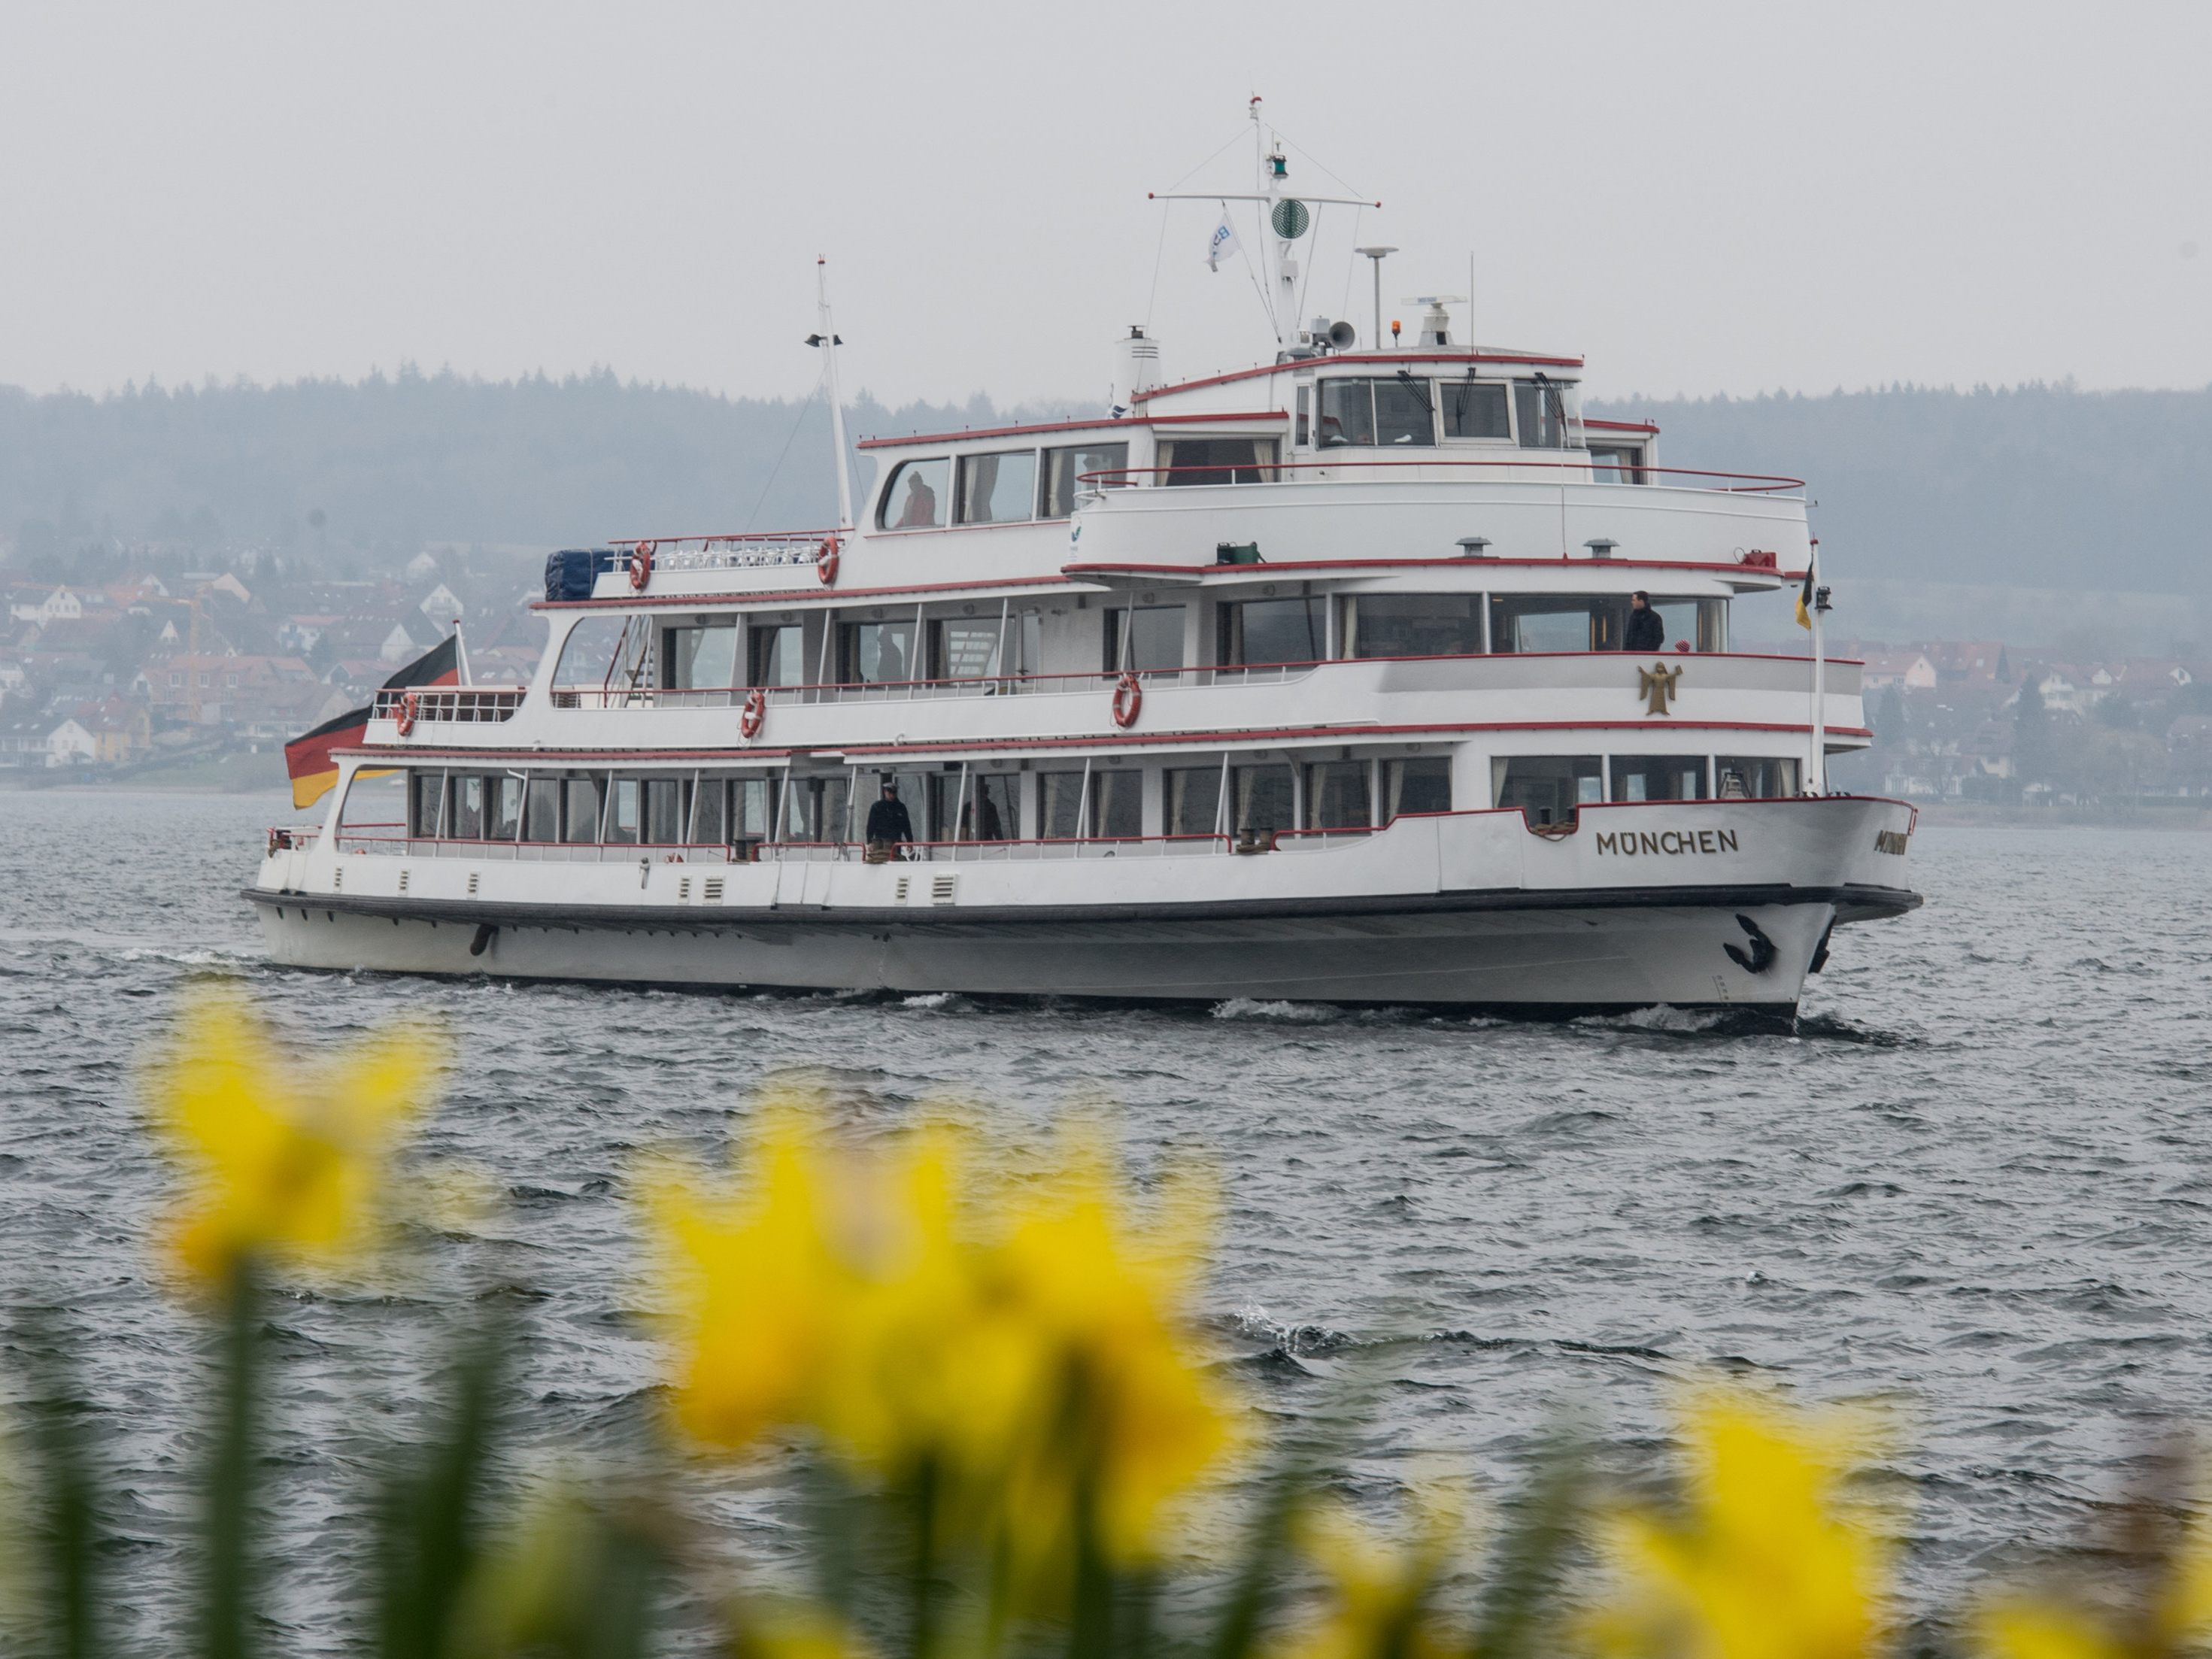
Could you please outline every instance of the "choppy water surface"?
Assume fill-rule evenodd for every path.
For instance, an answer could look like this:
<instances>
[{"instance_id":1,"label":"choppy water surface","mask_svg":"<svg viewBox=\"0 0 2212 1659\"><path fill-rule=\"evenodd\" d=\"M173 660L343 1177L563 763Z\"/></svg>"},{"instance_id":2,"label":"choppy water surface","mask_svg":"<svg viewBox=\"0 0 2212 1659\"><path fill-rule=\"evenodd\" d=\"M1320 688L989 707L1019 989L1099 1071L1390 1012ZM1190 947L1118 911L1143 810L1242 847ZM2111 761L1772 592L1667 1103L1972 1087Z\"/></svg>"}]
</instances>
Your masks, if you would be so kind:
<instances>
[{"instance_id":1,"label":"choppy water surface","mask_svg":"<svg viewBox=\"0 0 2212 1659\"><path fill-rule=\"evenodd\" d=\"M461 1073L432 1139L492 1175L507 1210L454 1247L456 1284L519 1279L533 1287L532 1424L550 1445L604 1445L651 1385L653 1353L629 1315L634 1235L623 1174L640 1147L720 1148L763 1077L790 1066L821 1067L851 1120L894 1121L925 1096L973 1096L1025 1133L1071 1103L1118 1102L1137 1169L1194 1150L1218 1166L1229 1203L1208 1312L1226 1364L1279 1411L1318 1410L1356 1370L1372 1374L1375 1419L1357 1442L1356 1487L1375 1496L1443 1463L1504 1481L1563 1410L1625 1447L1661 1434L1670 1384L1717 1367L1764 1375L1811 1399L1881 1394L1905 1403L1892 1470L1912 1504L1914 1578L1936 1595L2072 1531L2122 1486L2171 1416L2212 1425L2212 1125L2204 1110L2212 839L2098 830L1922 830L1913 847L1928 908L1901 922L1849 930L1794 1036L1662 1015L1542 1027L1269 1004L1181 1012L656 994L299 975L265 968L238 887L252 872L263 824L291 816L276 800L49 793L0 795L0 1014L7 1136L0 1146L0 1269L10 1298L52 1304L123 1443L137 1575L155 1591L169 1580L194 1443L195 1327L157 1289L144 1244L163 1182L133 1102L130 1059L192 973L239 974L308 1046L409 1008L437 1011L460 1036ZM356 1431L418 1401L427 1297L286 1302L282 1524L295 1545L284 1615L301 1644L330 1640L329 1547L363 1455Z\"/></svg>"}]
</instances>

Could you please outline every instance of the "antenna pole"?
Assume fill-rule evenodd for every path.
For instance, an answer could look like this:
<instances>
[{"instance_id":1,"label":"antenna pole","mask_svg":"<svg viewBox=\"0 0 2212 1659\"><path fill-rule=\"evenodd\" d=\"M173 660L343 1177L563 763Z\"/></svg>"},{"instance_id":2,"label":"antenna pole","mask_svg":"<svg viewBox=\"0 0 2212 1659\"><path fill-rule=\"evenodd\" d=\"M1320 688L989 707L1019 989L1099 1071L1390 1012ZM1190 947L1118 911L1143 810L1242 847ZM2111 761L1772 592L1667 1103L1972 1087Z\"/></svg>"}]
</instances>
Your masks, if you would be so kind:
<instances>
[{"instance_id":1,"label":"antenna pole","mask_svg":"<svg viewBox=\"0 0 2212 1659\"><path fill-rule=\"evenodd\" d=\"M823 351L832 423L839 508L839 530L848 533L854 526L849 458L836 366L837 337L835 332L827 286L826 258L817 257L817 283L819 320L818 341Z\"/></svg>"},{"instance_id":2,"label":"antenna pole","mask_svg":"<svg viewBox=\"0 0 2212 1659\"><path fill-rule=\"evenodd\" d=\"M1817 538L1812 541L1808 558L1814 595L1811 617L1813 655L1812 766L1808 793L1826 795L1825 693L1825 614L1828 607L1828 591L1820 585Z\"/></svg>"}]
</instances>

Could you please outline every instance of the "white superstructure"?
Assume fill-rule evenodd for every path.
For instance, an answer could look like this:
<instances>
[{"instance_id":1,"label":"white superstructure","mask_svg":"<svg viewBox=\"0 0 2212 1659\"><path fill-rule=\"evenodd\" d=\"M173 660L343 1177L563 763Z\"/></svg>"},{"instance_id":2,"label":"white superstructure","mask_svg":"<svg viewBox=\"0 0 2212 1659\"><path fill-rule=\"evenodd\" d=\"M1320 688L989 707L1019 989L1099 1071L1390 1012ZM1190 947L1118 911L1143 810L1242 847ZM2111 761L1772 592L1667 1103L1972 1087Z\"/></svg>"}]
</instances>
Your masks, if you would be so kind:
<instances>
[{"instance_id":1,"label":"white superstructure","mask_svg":"<svg viewBox=\"0 0 2212 1659\"><path fill-rule=\"evenodd\" d=\"M568 556L549 574L549 646L531 685L386 693L317 830L276 831L251 897L277 959L307 966L726 985L1198 999L1243 996L1556 1009L1668 1004L1794 1008L1836 925L1907 910L1910 806L1823 793L1825 756L1866 744L1857 664L1732 652L1733 608L1759 599L1780 618L1814 552L1798 481L1676 471L1658 465L1656 428L1583 419L1577 357L1456 343L1441 302L1403 348L1275 317L1277 358L1238 373L1162 384L1157 343L1137 335L1121 349L1117 413L1094 420L866 441L877 474L847 526L793 535L642 539ZM1276 287L1305 227L1263 135L1260 229ZM866 827L884 779L896 781L914 840L871 852ZM1662 624L1657 648L1622 649L1638 590Z\"/></svg>"}]
</instances>

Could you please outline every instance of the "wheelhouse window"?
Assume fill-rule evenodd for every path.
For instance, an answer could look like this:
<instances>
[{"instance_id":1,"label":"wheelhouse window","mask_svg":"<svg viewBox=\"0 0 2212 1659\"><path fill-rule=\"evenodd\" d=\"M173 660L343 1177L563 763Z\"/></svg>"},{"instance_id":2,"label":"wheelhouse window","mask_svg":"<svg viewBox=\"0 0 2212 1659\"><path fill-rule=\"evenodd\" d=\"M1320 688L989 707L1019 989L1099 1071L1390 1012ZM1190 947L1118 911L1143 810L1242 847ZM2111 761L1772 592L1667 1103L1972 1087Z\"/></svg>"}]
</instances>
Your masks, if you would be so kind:
<instances>
[{"instance_id":1,"label":"wheelhouse window","mask_svg":"<svg viewBox=\"0 0 2212 1659\"><path fill-rule=\"evenodd\" d=\"M1715 760L1716 793L1720 799L1780 799L1796 796L1799 791L1799 763L1795 757L1746 757L1721 756Z\"/></svg>"},{"instance_id":2,"label":"wheelhouse window","mask_svg":"<svg viewBox=\"0 0 2212 1659\"><path fill-rule=\"evenodd\" d=\"M1705 757L1615 756L1611 758L1611 799L1626 802L1704 799L1709 798Z\"/></svg>"},{"instance_id":3,"label":"wheelhouse window","mask_svg":"<svg viewBox=\"0 0 2212 1659\"><path fill-rule=\"evenodd\" d=\"M899 530L943 527L945 522L946 499L950 464L945 457L902 462L892 472L884 487L877 513L877 523L880 528Z\"/></svg>"},{"instance_id":4,"label":"wheelhouse window","mask_svg":"<svg viewBox=\"0 0 2212 1659\"><path fill-rule=\"evenodd\" d=\"M1404 378L1330 379L1320 381L1317 446L1322 449L1346 447L1431 447L1436 442L1434 410L1428 381Z\"/></svg>"},{"instance_id":5,"label":"wheelhouse window","mask_svg":"<svg viewBox=\"0 0 2212 1659\"><path fill-rule=\"evenodd\" d=\"M1649 477L1643 468L1643 452L1639 447L1592 447L1590 455L1593 473L1597 482L1644 483L1649 482Z\"/></svg>"},{"instance_id":6,"label":"wheelhouse window","mask_svg":"<svg viewBox=\"0 0 2212 1659\"><path fill-rule=\"evenodd\" d=\"M1581 653L1601 648L1603 606L1583 596L1492 596L1491 599L1489 641L1493 653ZM1626 600L1619 601L1625 611Z\"/></svg>"},{"instance_id":7,"label":"wheelhouse window","mask_svg":"<svg viewBox=\"0 0 2212 1659\"><path fill-rule=\"evenodd\" d=\"M1531 823L1540 825L1568 823L1580 805L1599 802L1602 797L1602 764L1600 757L1502 757L1493 760L1493 805L1500 808L1522 810Z\"/></svg>"},{"instance_id":8,"label":"wheelhouse window","mask_svg":"<svg viewBox=\"0 0 2212 1659\"><path fill-rule=\"evenodd\" d=\"M1445 438L1461 440L1510 440L1508 387L1501 383L1463 380L1437 381L1437 393Z\"/></svg>"},{"instance_id":9,"label":"wheelhouse window","mask_svg":"<svg viewBox=\"0 0 2212 1659\"><path fill-rule=\"evenodd\" d=\"M1036 450L1025 450L960 457L960 483L957 522L963 525L1027 521L1036 515L1037 459Z\"/></svg>"},{"instance_id":10,"label":"wheelhouse window","mask_svg":"<svg viewBox=\"0 0 2212 1659\"><path fill-rule=\"evenodd\" d=\"M910 617L895 622L848 623L842 626L841 682L847 684L898 684L923 677L915 672L915 623Z\"/></svg>"},{"instance_id":11,"label":"wheelhouse window","mask_svg":"<svg viewBox=\"0 0 2212 1659\"><path fill-rule=\"evenodd\" d=\"M1274 439L1235 438L1187 438L1164 444L1160 483L1171 486L1209 486L1273 481L1278 447Z\"/></svg>"},{"instance_id":12,"label":"wheelhouse window","mask_svg":"<svg viewBox=\"0 0 2212 1659\"><path fill-rule=\"evenodd\" d=\"M1176 605L1112 609L1105 613L1103 667L1109 672L1127 669L1143 673L1178 670L1183 666L1186 606Z\"/></svg>"},{"instance_id":13,"label":"wheelhouse window","mask_svg":"<svg viewBox=\"0 0 2212 1659\"><path fill-rule=\"evenodd\" d=\"M1484 651L1482 599L1475 594L1368 594L1346 599L1346 637L1349 656L1359 658L1463 655L1480 654Z\"/></svg>"},{"instance_id":14,"label":"wheelhouse window","mask_svg":"<svg viewBox=\"0 0 2212 1659\"><path fill-rule=\"evenodd\" d=\"M1402 814L1443 812L1452 811L1449 757L1422 757L1389 760L1383 767L1382 821L1386 823Z\"/></svg>"},{"instance_id":15,"label":"wheelhouse window","mask_svg":"<svg viewBox=\"0 0 2212 1659\"><path fill-rule=\"evenodd\" d=\"M1515 381L1514 385L1516 424L1521 448L1564 449L1573 446L1580 425L1579 388L1575 383L1545 379Z\"/></svg>"},{"instance_id":16,"label":"wheelhouse window","mask_svg":"<svg viewBox=\"0 0 2212 1659\"><path fill-rule=\"evenodd\" d=\"M663 687L670 689L727 688L734 684L738 635L733 617L701 624L667 628L661 658Z\"/></svg>"},{"instance_id":17,"label":"wheelhouse window","mask_svg":"<svg viewBox=\"0 0 2212 1659\"><path fill-rule=\"evenodd\" d=\"M1079 494L1086 489L1121 487L1131 481L1125 476L1098 480L1089 486L1079 482L1085 475L1097 473L1125 473L1128 465L1128 444L1125 442L1058 447L1046 451L1045 493L1041 516L1050 519L1064 519L1072 516Z\"/></svg>"},{"instance_id":18,"label":"wheelhouse window","mask_svg":"<svg viewBox=\"0 0 2212 1659\"><path fill-rule=\"evenodd\" d=\"M1227 666L1314 662L1326 656L1326 600L1319 596L1227 603L1218 608L1218 663Z\"/></svg>"},{"instance_id":19,"label":"wheelhouse window","mask_svg":"<svg viewBox=\"0 0 2212 1659\"><path fill-rule=\"evenodd\" d=\"M805 684L803 625L793 623L752 626L748 631L749 640L747 684L757 687L797 686Z\"/></svg>"}]
</instances>

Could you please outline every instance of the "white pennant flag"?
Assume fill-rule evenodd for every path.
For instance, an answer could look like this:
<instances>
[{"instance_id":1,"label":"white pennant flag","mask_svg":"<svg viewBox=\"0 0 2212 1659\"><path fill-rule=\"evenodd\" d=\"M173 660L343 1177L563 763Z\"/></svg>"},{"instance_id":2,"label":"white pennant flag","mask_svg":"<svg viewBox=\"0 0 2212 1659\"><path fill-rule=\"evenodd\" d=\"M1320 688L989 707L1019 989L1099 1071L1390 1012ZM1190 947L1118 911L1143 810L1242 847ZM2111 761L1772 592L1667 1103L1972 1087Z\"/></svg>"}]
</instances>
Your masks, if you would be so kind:
<instances>
[{"instance_id":1,"label":"white pennant flag","mask_svg":"<svg viewBox=\"0 0 2212 1659\"><path fill-rule=\"evenodd\" d=\"M1220 221L1211 236L1206 259L1209 270L1218 271L1220 260L1237 253L1241 247L1231 222L1224 204Z\"/></svg>"}]
</instances>

